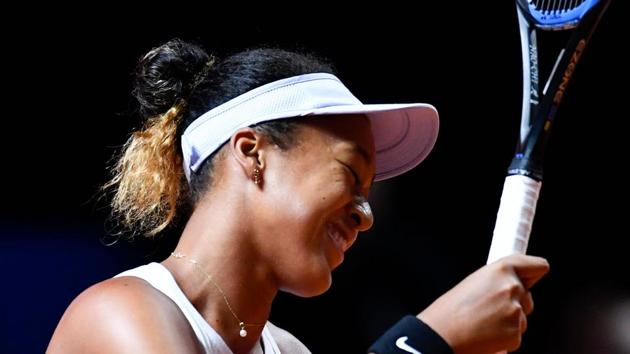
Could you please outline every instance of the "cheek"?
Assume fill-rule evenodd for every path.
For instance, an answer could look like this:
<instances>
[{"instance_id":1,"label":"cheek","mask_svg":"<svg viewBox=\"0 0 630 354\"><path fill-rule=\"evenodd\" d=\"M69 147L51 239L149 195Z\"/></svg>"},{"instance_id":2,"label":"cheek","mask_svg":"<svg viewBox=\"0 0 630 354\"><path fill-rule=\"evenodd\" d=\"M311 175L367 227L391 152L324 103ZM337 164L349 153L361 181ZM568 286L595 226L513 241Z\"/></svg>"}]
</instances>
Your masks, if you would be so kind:
<instances>
[{"instance_id":1,"label":"cheek","mask_svg":"<svg viewBox=\"0 0 630 354\"><path fill-rule=\"evenodd\" d=\"M326 231L326 224L334 214L346 205L348 198L347 183L344 176L332 175L323 171L309 171L302 173L285 172L277 175L270 175L264 184L266 199L264 203L267 210L264 219L265 224L268 228L267 235L274 235L273 248L269 242L265 244L273 258L276 274L284 290L302 296L311 296L319 294L327 290L331 282L330 267L335 263L333 246L329 243Z\"/></svg>"},{"instance_id":2,"label":"cheek","mask_svg":"<svg viewBox=\"0 0 630 354\"><path fill-rule=\"evenodd\" d=\"M277 187L273 192L271 203L275 209L279 209L275 216L283 219L282 223L289 223L295 226L312 227L314 223L322 223L328 214L333 213L339 203L339 196L344 191L333 183L323 183L315 178L304 177L296 181L286 181Z\"/></svg>"},{"instance_id":3,"label":"cheek","mask_svg":"<svg viewBox=\"0 0 630 354\"><path fill-rule=\"evenodd\" d=\"M269 176L269 181L264 186L267 199L264 204L266 210L264 219L268 228L267 232L277 236L284 251L294 256L305 256L305 253L320 252L324 246L325 226L332 216L345 206L348 200L347 184L343 176L311 172L303 173L299 175L289 172L276 176Z\"/></svg>"}]
</instances>

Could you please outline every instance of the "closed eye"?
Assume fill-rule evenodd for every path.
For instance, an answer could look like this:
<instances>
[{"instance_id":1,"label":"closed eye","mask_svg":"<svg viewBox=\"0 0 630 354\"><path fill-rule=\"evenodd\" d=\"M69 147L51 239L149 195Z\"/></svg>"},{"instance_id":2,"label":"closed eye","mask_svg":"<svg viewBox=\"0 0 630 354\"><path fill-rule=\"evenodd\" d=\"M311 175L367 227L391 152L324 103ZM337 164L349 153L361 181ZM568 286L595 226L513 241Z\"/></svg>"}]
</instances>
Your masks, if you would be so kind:
<instances>
[{"instance_id":1,"label":"closed eye","mask_svg":"<svg viewBox=\"0 0 630 354\"><path fill-rule=\"evenodd\" d=\"M360 186L360 180L358 175L351 167L347 165L342 163L350 172L352 175L355 181L355 184L358 186Z\"/></svg>"}]
</instances>

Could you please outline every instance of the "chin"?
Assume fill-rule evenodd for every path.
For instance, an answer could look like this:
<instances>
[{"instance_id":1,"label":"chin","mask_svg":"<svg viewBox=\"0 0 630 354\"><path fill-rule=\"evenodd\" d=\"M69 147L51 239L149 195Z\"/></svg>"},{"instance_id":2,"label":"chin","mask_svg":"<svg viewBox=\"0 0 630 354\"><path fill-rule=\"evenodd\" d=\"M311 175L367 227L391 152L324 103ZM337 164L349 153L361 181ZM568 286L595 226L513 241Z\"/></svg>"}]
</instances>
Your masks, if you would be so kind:
<instances>
[{"instance_id":1,"label":"chin","mask_svg":"<svg viewBox=\"0 0 630 354\"><path fill-rule=\"evenodd\" d=\"M325 274L321 274L317 277L311 276L306 278L311 279L308 283L303 281L297 286L284 289L285 291L298 296L306 298L317 296L322 294L329 290L332 284L332 276L329 270Z\"/></svg>"}]
</instances>

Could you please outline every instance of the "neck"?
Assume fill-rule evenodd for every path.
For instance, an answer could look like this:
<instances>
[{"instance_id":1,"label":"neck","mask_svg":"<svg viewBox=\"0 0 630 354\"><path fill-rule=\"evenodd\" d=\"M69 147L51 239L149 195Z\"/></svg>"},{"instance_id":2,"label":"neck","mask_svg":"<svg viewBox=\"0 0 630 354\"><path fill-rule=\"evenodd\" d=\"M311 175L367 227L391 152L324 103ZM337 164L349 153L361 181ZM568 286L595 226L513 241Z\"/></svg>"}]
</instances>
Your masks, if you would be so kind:
<instances>
[{"instance_id":1,"label":"neck","mask_svg":"<svg viewBox=\"0 0 630 354\"><path fill-rule=\"evenodd\" d=\"M212 327L218 332L234 353L248 353L259 339L265 322L268 318L273 300L278 289L269 269L257 253L251 241L252 237L246 226L229 220L244 220L238 215L233 215L238 208L230 210L211 207L212 203L197 207L186 227L174 252L185 255L185 258L168 257L163 263L172 273L180 287L190 301ZM247 336L241 338L239 320L246 324ZM191 264L191 260L197 261L197 265Z\"/></svg>"}]
</instances>

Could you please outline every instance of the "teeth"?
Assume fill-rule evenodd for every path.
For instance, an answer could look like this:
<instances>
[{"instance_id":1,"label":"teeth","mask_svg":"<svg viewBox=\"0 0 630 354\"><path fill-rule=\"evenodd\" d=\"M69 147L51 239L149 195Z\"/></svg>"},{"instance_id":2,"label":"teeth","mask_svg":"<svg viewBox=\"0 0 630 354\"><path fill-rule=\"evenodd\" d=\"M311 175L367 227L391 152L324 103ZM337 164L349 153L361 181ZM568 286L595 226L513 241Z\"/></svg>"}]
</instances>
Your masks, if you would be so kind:
<instances>
[{"instance_id":1,"label":"teeth","mask_svg":"<svg viewBox=\"0 0 630 354\"><path fill-rule=\"evenodd\" d=\"M339 230L335 227L331 225L328 225L328 234L335 244L340 250L345 251L346 247L346 241L345 239Z\"/></svg>"}]
</instances>

